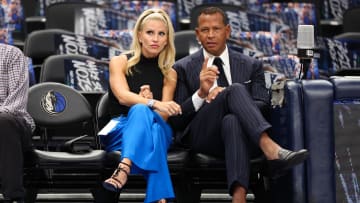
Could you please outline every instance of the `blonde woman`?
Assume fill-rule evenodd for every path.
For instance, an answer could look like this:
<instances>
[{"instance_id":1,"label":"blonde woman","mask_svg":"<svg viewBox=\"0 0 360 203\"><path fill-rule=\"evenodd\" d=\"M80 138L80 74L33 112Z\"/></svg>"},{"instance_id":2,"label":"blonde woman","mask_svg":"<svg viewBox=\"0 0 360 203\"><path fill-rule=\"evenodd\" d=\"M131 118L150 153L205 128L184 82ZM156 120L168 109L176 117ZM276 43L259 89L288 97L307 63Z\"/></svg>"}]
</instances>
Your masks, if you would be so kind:
<instances>
[{"instance_id":1,"label":"blonde woman","mask_svg":"<svg viewBox=\"0 0 360 203\"><path fill-rule=\"evenodd\" d=\"M162 9L150 9L143 12L139 17L135 25L131 52L126 53L112 58L109 67L110 71L109 106L112 122L116 126L106 135L100 137L107 151L121 150L121 159L118 167L110 178L104 181L103 185L106 189L117 192L121 191L127 181L127 177L130 172L143 174L147 182L147 186L145 202L164 202L168 199L175 198L167 164L167 150L172 140L172 130L166 122L169 116L181 114L181 109L178 104L172 101L176 85L177 76L172 67L175 59L174 36L174 30L170 18Z\"/></svg>"}]
</instances>

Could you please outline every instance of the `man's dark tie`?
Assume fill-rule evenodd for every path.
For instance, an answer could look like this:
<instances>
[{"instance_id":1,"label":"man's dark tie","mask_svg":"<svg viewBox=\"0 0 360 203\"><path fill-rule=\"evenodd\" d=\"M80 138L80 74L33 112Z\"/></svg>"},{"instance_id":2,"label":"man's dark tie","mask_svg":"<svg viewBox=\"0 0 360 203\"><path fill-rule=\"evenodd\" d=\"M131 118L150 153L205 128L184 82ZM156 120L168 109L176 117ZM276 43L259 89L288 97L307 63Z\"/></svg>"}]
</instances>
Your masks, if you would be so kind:
<instances>
[{"instance_id":1,"label":"man's dark tie","mask_svg":"<svg viewBox=\"0 0 360 203\"><path fill-rule=\"evenodd\" d=\"M228 84L225 73L224 74L223 63L220 57L216 57L213 62L213 64L217 66L220 73L218 78L217 80L218 86L223 87L229 86L228 85Z\"/></svg>"}]
</instances>

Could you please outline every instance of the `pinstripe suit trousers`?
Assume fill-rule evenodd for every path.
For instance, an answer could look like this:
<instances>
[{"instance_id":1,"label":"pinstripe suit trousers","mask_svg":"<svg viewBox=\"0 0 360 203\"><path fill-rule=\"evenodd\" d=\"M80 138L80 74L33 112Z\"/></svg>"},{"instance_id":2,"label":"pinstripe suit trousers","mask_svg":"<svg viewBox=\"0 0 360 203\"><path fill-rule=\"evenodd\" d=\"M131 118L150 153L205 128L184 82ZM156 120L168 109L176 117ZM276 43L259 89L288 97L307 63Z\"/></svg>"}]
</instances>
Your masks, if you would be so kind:
<instances>
[{"instance_id":1,"label":"pinstripe suit trousers","mask_svg":"<svg viewBox=\"0 0 360 203\"><path fill-rule=\"evenodd\" d=\"M250 156L251 145L258 146L259 140L261 133L272 127L266 120L248 92L246 86L242 84L234 83L221 92L213 101L202 106L196 114L190 125L189 131L192 141L192 149L195 151L225 158L226 165L228 186L230 195L232 195L232 188L234 184L239 184L247 189L249 184Z\"/></svg>"}]
</instances>

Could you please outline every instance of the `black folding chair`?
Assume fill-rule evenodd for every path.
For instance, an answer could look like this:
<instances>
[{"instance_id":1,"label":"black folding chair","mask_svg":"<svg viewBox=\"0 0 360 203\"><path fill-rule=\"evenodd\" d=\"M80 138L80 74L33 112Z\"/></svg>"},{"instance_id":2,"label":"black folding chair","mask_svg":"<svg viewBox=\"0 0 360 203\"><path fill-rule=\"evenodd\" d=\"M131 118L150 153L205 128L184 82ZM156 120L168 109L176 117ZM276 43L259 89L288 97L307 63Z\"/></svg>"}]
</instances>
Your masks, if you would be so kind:
<instances>
[{"instance_id":1,"label":"black folding chair","mask_svg":"<svg viewBox=\"0 0 360 203\"><path fill-rule=\"evenodd\" d=\"M101 6L95 3L83 1L68 1L66 2L61 2L50 4L45 10L46 24L46 28L49 29L54 28L63 29L74 32L75 31L76 19L77 12L78 12L83 8L96 8Z\"/></svg>"},{"instance_id":2,"label":"black folding chair","mask_svg":"<svg viewBox=\"0 0 360 203\"><path fill-rule=\"evenodd\" d=\"M81 93L89 102L93 110L93 112L100 97L107 91L108 85L108 62L100 61L90 56L69 54L65 54L61 55L53 55L48 57L43 63L40 74L39 82L56 82L66 84L72 87Z\"/></svg>"},{"instance_id":3,"label":"black folding chair","mask_svg":"<svg viewBox=\"0 0 360 203\"><path fill-rule=\"evenodd\" d=\"M343 16L343 31L344 33L351 32L360 32L360 27L359 20L358 20L360 17L360 7L352 7L354 8L350 8L344 11Z\"/></svg>"},{"instance_id":4,"label":"black folding chair","mask_svg":"<svg viewBox=\"0 0 360 203\"><path fill-rule=\"evenodd\" d=\"M191 30L182 30L184 31L179 31L175 32L174 40L176 52L176 60L180 59L200 49L201 45L198 41L196 37L195 31Z\"/></svg>"},{"instance_id":5,"label":"black folding chair","mask_svg":"<svg viewBox=\"0 0 360 203\"><path fill-rule=\"evenodd\" d=\"M35 201L38 190L43 189L62 189L66 188L83 189L88 189L99 182L99 175L102 171L103 163L106 154L105 151L99 149L99 144L98 139L95 135L94 118L90 105L82 94L66 85L52 82L44 82L32 86L29 91L28 105L27 110L33 118L37 127L33 135L34 150L33 152L31 162L26 164L25 171L25 183L27 188L32 192L31 199Z\"/></svg>"}]
</instances>

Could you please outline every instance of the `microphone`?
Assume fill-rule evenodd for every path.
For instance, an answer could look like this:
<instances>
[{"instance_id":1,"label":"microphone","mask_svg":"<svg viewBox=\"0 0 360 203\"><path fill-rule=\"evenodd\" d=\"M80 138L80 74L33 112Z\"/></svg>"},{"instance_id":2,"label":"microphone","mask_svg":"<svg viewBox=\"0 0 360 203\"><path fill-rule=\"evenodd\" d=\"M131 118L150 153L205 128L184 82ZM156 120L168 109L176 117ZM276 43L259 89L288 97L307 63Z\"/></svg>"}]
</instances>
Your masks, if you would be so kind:
<instances>
[{"instance_id":1,"label":"microphone","mask_svg":"<svg viewBox=\"0 0 360 203\"><path fill-rule=\"evenodd\" d=\"M302 71L301 69L300 74L301 77L301 72L303 73L302 78L306 78L306 75L308 71L311 61L311 60L314 56L314 26L312 25L300 25L298 26L297 45L297 55L300 59L300 63L302 67Z\"/></svg>"}]
</instances>

